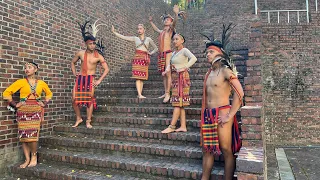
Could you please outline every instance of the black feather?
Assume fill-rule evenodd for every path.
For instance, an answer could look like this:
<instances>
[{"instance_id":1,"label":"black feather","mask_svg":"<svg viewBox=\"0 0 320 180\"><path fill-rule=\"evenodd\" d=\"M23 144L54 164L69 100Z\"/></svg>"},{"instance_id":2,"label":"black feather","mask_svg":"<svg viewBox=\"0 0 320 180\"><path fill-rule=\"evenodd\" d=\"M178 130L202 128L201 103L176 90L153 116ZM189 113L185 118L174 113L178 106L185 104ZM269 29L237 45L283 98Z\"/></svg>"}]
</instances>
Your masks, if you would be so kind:
<instances>
[{"instance_id":1,"label":"black feather","mask_svg":"<svg viewBox=\"0 0 320 180\"><path fill-rule=\"evenodd\" d=\"M101 54L104 58L104 52L105 46L103 44L103 39L102 39L98 41L96 45L96 49L100 55Z\"/></svg>"}]
</instances>

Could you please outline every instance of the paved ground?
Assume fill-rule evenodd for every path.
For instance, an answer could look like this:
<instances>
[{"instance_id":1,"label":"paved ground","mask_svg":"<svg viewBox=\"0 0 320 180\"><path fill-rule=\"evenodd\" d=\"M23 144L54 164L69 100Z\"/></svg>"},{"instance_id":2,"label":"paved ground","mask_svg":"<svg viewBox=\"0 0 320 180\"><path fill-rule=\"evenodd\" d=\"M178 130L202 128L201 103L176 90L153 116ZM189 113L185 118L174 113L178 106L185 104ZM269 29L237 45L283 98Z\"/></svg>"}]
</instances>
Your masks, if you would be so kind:
<instances>
[{"instance_id":1,"label":"paved ground","mask_svg":"<svg viewBox=\"0 0 320 180\"><path fill-rule=\"evenodd\" d=\"M284 150L287 156L287 158L291 166L294 175L296 180L319 180L320 178L320 147L316 148L317 147L304 147L302 148L284 148Z\"/></svg>"}]
</instances>

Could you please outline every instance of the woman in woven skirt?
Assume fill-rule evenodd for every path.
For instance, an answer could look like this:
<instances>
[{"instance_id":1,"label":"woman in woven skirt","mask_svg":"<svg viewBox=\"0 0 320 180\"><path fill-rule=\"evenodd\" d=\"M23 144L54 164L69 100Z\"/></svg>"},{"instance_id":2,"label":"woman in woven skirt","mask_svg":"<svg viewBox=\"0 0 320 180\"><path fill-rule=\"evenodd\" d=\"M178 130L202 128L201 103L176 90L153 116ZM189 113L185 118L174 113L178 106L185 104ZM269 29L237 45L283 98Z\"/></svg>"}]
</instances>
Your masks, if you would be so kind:
<instances>
[{"instance_id":1,"label":"woman in woven skirt","mask_svg":"<svg viewBox=\"0 0 320 180\"><path fill-rule=\"evenodd\" d=\"M138 36L124 36L116 32L113 25L111 31L118 37L125 40L135 42L135 48L136 50L135 55L132 61L132 77L130 78L136 79L136 87L138 95L137 97L141 99L146 97L142 95L143 85L143 81L148 80L148 70L150 63L150 56L158 51L158 49L153 41L150 37L146 37L145 34L145 28L143 24L138 24L137 28ZM149 52L148 50L150 44L153 48L153 51Z\"/></svg>"},{"instance_id":2,"label":"woman in woven skirt","mask_svg":"<svg viewBox=\"0 0 320 180\"><path fill-rule=\"evenodd\" d=\"M25 72L27 77L23 79L18 80L12 84L3 92L3 96L8 102L8 109L12 111L16 111L17 120L18 124L18 129L19 139L22 144L23 150L25 157L25 162L19 166L22 168L37 166L37 143L39 138L40 126L44 116L44 108L49 102L52 97L52 93L49 88L47 84L43 81L36 78L36 73L38 69L38 65L35 62L25 63ZM20 102L16 103L12 100L12 95L18 91L20 92ZM44 90L45 94L45 100L41 100L41 95ZM31 152L31 158L29 157Z\"/></svg>"},{"instance_id":3,"label":"woman in woven skirt","mask_svg":"<svg viewBox=\"0 0 320 180\"><path fill-rule=\"evenodd\" d=\"M171 101L172 105L174 108L171 124L166 129L162 131L162 133L181 132L187 132L186 122L186 118L185 107L190 105L190 98L189 94L190 88L189 68L198 60L186 47L185 49L183 45L185 41L184 37L180 34L175 34L173 38L173 42L175 49L172 55L170 65L171 63L171 67L167 65L165 72L162 73L162 76L171 71L172 82L171 89L172 90ZM180 128L176 129L176 124L179 117L181 126Z\"/></svg>"}]
</instances>

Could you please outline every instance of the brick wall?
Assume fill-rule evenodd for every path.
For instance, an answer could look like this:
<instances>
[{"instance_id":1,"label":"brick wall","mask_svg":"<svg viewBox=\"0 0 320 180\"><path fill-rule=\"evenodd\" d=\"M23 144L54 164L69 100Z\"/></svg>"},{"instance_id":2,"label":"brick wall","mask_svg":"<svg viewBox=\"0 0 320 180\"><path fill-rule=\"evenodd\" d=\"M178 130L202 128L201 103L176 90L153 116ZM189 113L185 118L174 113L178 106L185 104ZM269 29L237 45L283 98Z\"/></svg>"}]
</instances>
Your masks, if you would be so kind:
<instances>
[{"instance_id":1,"label":"brick wall","mask_svg":"<svg viewBox=\"0 0 320 180\"><path fill-rule=\"evenodd\" d=\"M24 77L23 65L27 61L33 60L40 65L40 69L39 78L47 82L54 94L53 101L46 110L44 125L42 127L41 135L49 134L52 130L53 125L57 124L64 118L64 114L71 113L71 90L74 80L70 67L70 62L76 51L85 48L76 21L82 22L88 17L94 21L98 18L101 18L101 22L106 23L108 27L102 26L98 35L104 37L106 48L106 59L111 70L111 74L117 71L122 64L129 62L133 52L134 45L118 39L110 32L111 24L114 24L118 31L126 35L136 35L136 27L138 23L144 23L147 27L147 35L152 37L156 41L157 34L153 32L148 21L148 16L153 15L156 22L160 27L160 22L159 15L166 11L171 13L171 9L160 0L132 0L128 1L124 0L111 0L107 1L99 0L94 1L58 0L54 1L50 0L8 0L0 2L0 58L1 76L0 89L1 95L5 88L16 80ZM14 115L8 112L5 107L6 103L1 100L0 119L0 171L4 170L4 166L9 163L16 160L19 154L19 145L17 135L17 128Z\"/></svg>"},{"instance_id":2,"label":"brick wall","mask_svg":"<svg viewBox=\"0 0 320 180\"><path fill-rule=\"evenodd\" d=\"M320 134L319 135L320 126L319 119L320 115L319 100L319 89L320 85L319 74L319 58L320 54L319 49L320 35L319 20L320 18L318 14L313 14L313 21L309 24L292 25L284 24L265 24L262 28L263 35L262 68L262 72L264 91L263 90L264 108L265 132L266 142L275 145L300 145L319 144Z\"/></svg>"}]
</instances>

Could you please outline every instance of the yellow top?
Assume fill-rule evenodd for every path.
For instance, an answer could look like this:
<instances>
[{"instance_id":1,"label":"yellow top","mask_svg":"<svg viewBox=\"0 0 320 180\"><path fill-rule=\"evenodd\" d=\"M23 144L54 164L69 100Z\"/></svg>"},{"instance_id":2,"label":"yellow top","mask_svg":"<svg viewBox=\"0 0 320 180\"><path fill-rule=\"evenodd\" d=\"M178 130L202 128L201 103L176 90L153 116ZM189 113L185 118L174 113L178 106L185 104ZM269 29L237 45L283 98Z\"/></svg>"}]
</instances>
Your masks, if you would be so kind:
<instances>
[{"instance_id":1,"label":"yellow top","mask_svg":"<svg viewBox=\"0 0 320 180\"><path fill-rule=\"evenodd\" d=\"M19 79L9 86L3 93L3 98L8 100L12 99L12 95L16 92L20 90L20 99L25 98L31 93L31 88L27 80L28 79ZM41 80L37 80L36 94L39 96L37 97L41 97L42 90L43 91L46 93L45 99L48 100L52 98L52 93L48 86L45 82Z\"/></svg>"}]
</instances>

